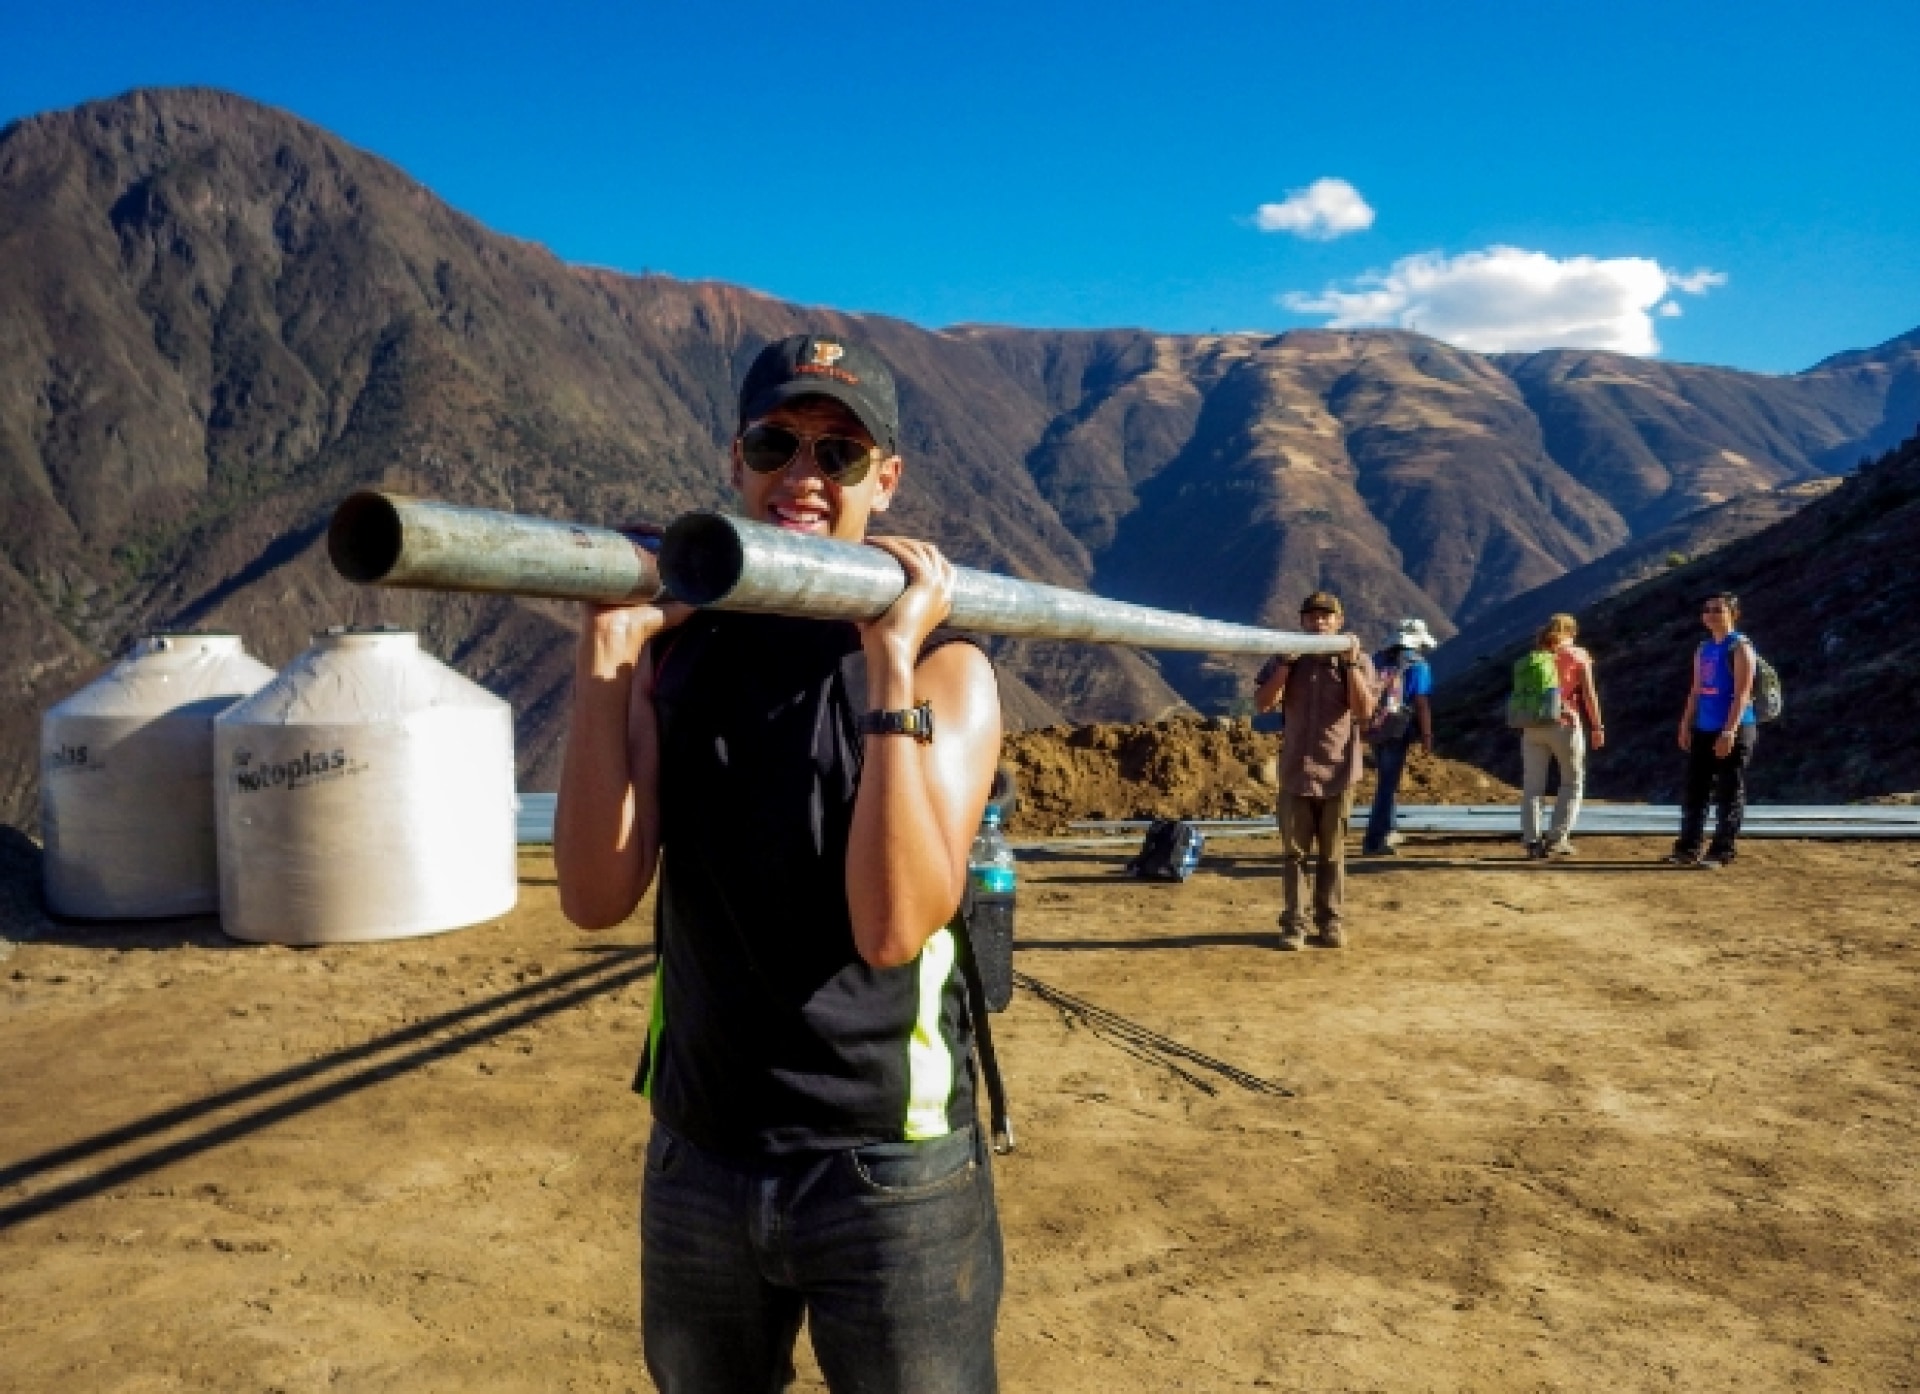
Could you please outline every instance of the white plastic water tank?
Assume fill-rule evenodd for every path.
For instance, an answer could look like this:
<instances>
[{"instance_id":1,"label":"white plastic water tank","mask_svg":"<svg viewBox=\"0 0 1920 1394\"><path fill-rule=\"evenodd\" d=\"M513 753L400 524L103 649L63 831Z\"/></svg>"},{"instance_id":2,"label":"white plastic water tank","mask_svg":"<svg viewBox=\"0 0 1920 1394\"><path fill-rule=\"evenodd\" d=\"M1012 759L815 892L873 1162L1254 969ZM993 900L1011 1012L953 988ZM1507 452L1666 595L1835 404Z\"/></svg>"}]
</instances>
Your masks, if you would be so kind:
<instances>
[{"instance_id":1,"label":"white plastic water tank","mask_svg":"<svg viewBox=\"0 0 1920 1394\"><path fill-rule=\"evenodd\" d=\"M239 939L296 944L382 940L438 933L499 917L517 903L517 866L512 717L508 704L420 650L416 633L387 630L330 630L259 692L225 712L215 724L221 904L224 931Z\"/></svg>"},{"instance_id":2,"label":"white plastic water tank","mask_svg":"<svg viewBox=\"0 0 1920 1394\"><path fill-rule=\"evenodd\" d=\"M146 918L212 913L220 902L216 860L213 720L219 713L272 680L273 671L245 653L239 635L160 632L140 639L99 678L44 713L39 734L44 887L50 909L62 916L98 919Z\"/></svg>"}]
</instances>

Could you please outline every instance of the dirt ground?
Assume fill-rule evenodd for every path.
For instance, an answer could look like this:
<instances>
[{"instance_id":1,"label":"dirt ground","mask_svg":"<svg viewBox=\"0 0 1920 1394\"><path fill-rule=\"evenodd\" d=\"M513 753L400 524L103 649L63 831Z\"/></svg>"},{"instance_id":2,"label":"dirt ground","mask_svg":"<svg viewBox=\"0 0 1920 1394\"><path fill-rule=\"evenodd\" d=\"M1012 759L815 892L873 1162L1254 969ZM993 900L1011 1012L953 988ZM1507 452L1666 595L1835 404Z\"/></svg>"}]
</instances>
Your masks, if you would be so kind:
<instances>
[{"instance_id":1,"label":"dirt ground","mask_svg":"<svg viewBox=\"0 0 1920 1394\"><path fill-rule=\"evenodd\" d=\"M1021 970L1298 1092L1293 1099L1199 1089L1021 994L999 1024L1022 1145L997 1168L1010 1268L999 1350L1008 1390L1900 1390L1920 1387L1920 845L1754 842L1726 874L1656 869L1653 844L1585 839L1574 862L1532 865L1487 842L1412 839L1400 858L1354 865L1349 950L1274 952L1274 844L1218 841L1189 885L1148 887L1118 878L1120 848L1042 847L1023 860ZM589 938L561 922L547 857L526 855L521 908L502 922L428 941L305 951L233 945L208 920L148 928L63 928L0 955L0 1385L10 1391L646 1390L636 1339L635 1209L647 1109L627 1088L650 993L647 909L624 929Z\"/></svg>"}]
</instances>

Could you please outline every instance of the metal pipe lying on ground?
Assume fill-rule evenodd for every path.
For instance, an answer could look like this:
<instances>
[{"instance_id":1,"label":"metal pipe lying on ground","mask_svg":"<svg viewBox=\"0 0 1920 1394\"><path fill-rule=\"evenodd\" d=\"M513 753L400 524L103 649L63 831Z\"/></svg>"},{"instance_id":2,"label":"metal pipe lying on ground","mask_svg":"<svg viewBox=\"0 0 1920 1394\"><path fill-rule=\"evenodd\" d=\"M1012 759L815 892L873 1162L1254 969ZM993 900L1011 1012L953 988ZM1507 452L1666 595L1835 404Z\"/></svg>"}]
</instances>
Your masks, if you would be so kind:
<instances>
[{"instance_id":1,"label":"metal pipe lying on ground","mask_svg":"<svg viewBox=\"0 0 1920 1394\"><path fill-rule=\"evenodd\" d=\"M1741 838L1805 840L1920 840L1920 809L1883 806L1835 805L1748 805ZM1399 805L1394 825L1397 832L1444 836L1519 837L1520 813L1518 805ZM1671 837L1679 831L1680 809L1669 805L1588 805L1580 815L1573 837ZM1273 819L1188 820L1211 838L1275 835ZM1070 831L1104 833L1118 841L1146 829L1149 819L1075 821L1069 824Z\"/></svg>"},{"instance_id":2,"label":"metal pipe lying on ground","mask_svg":"<svg viewBox=\"0 0 1920 1394\"><path fill-rule=\"evenodd\" d=\"M378 586L500 594L612 604L648 602L664 591L654 556L637 539L610 529L525 517L511 513L416 499L377 490L353 493L336 510L328 531L328 552L337 572L350 581Z\"/></svg>"},{"instance_id":3,"label":"metal pipe lying on ground","mask_svg":"<svg viewBox=\"0 0 1920 1394\"><path fill-rule=\"evenodd\" d=\"M1754 819L1752 805L1741 837L1829 840L1920 839L1920 817L1870 817L1855 821L1832 820L1827 815L1866 808L1843 806L1759 806L1764 815ZM1400 831L1446 836L1475 835L1518 837L1518 806L1498 806L1499 818L1489 806L1402 805L1397 811L1396 826ZM1574 836L1671 836L1678 827L1678 810L1670 806L1630 806L1652 815L1644 819L1588 824L1583 816ZM1086 820L1069 823L1070 831L1107 835L1044 840L1050 846L1135 847L1133 840L1151 821L1143 820ZM519 841L525 845L551 842L556 796L551 793L521 793L518 815ZM1275 837L1274 819L1268 818L1190 820L1210 838ZM1015 849L1039 843L1018 841ZM1920 809L1906 809L1904 813L1920 814Z\"/></svg>"},{"instance_id":4,"label":"metal pipe lying on ground","mask_svg":"<svg viewBox=\"0 0 1920 1394\"><path fill-rule=\"evenodd\" d=\"M1920 807L1893 805L1796 805L1750 804L1745 807L1743 829L1765 826L1862 826L1903 828L1920 836ZM1665 831L1677 827L1681 811L1677 805L1588 803L1583 807L1577 823L1581 828L1617 825L1654 827ZM1517 826L1520 805L1433 805L1399 804L1396 815L1429 820L1447 819L1462 826L1486 826L1490 829ZM1074 820L1067 825L1074 831L1140 832L1150 826L1151 819ZM1261 825L1272 828L1272 817L1257 818L1187 819L1187 823L1206 831Z\"/></svg>"},{"instance_id":5,"label":"metal pipe lying on ground","mask_svg":"<svg viewBox=\"0 0 1920 1394\"><path fill-rule=\"evenodd\" d=\"M883 614L907 585L899 562L876 548L797 533L717 513L695 513L683 516L668 528L660 557L661 572L674 597L707 608L843 620L871 620ZM1125 644L1145 648L1248 654L1339 654L1351 646L1346 636L1291 633L1194 617L956 566L953 607L948 623L955 628L993 635Z\"/></svg>"}]
</instances>

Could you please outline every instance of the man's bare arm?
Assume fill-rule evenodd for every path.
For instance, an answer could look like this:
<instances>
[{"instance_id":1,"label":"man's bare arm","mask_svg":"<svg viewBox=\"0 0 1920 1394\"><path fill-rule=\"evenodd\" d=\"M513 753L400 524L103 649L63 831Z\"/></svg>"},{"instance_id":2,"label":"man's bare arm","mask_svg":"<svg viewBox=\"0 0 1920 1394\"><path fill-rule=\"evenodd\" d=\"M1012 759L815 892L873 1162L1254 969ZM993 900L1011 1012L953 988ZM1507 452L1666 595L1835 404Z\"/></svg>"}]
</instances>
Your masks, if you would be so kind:
<instances>
[{"instance_id":1,"label":"man's bare arm","mask_svg":"<svg viewBox=\"0 0 1920 1394\"><path fill-rule=\"evenodd\" d=\"M659 749L651 686L650 640L686 612L677 606L669 614L652 607L595 607L590 607L576 649L573 706L568 723L555 819L554 856L563 913L575 924L588 929L608 928L624 921L642 898L654 875L659 849L658 779Z\"/></svg>"},{"instance_id":2,"label":"man's bare arm","mask_svg":"<svg viewBox=\"0 0 1920 1394\"><path fill-rule=\"evenodd\" d=\"M880 537L870 542L898 559L909 576L908 588L883 617L862 627L869 703L874 710L900 710L925 701L933 705L935 738L926 744L904 735L866 735L861 781L854 808L846 867L848 905L857 951L873 967L893 967L912 961L928 939L951 919L964 893L967 854L985 804L999 752L1000 720L997 690L987 658L971 645L951 644L919 658L924 641L951 610L952 565L929 543Z\"/></svg>"},{"instance_id":3,"label":"man's bare arm","mask_svg":"<svg viewBox=\"0 0 1920 1394\"><path fill-rule=\"evenodd\" d=\"M873 708L887 711L929 701L935 714L935 739L926 745L906 736L869 736L853 817L846 867L848 903L857 950L874 967L892 967L912 961L930 937L951 919L964 894L968 852L977 830L998 759L1000 736L999 699L990 664L978 649L953 643L934 652L908 674L868 672Z\"/></svg>"}]
</instances>

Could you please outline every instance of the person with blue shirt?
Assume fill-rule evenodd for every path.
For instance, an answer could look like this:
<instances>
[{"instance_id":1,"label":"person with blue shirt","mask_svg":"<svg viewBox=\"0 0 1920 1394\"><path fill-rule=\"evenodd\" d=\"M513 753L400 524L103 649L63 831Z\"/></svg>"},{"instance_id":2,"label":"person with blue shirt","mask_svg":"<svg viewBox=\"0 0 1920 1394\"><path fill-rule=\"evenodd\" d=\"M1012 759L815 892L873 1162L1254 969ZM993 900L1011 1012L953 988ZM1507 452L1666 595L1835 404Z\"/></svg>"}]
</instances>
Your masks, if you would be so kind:
<instances>
[{"instance_id":1,"label":"person with blue shirt","mask_svg":"<svg viewBox=\"0 0 1920 1394\"><path fill-rule=\"evenodd\" d=\"M1437 645L1422 619L1404 618L1388 647L1375 658L1380 695L1366 736L1375 753L1376 789L1361 849L1363 855L1396 855L1391 840L1397 792L1411 748L1417 741L1430 756L1434 748L1430 698L1434 682L1423 652Z\"/></svg>"},{"instance_id":2,"label":"person with blue shirt","mask_svg":"<svg viewBox=\"0 0 1920 1394\"><path fill-rule=\"evenodd\" d=\"M1737 596L1721 591L1703 599L1701 617L1711 637L1696 649L1692 684L1678 732L1678 744L1688 757L1680 836L1666 860L1680 866L1720 869L1733 862L1745 804L1745 772L1755 747L1757 732L1752 700L1757 659L1751 642L1735 628L1740 614ZM1707 807L1710 797L1716 806L1716 828L1711 844L1702 852Z\"/></svg>"}]
</instances>

